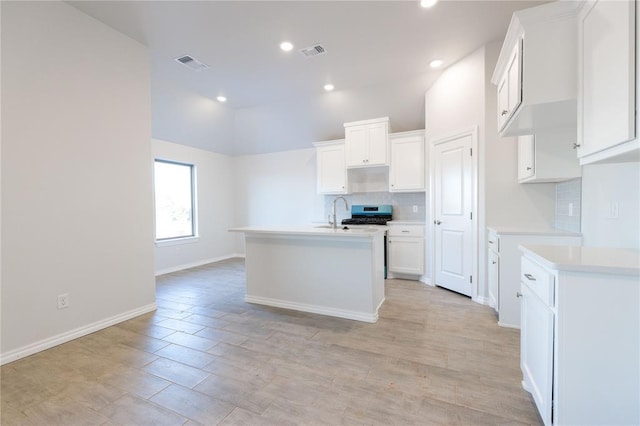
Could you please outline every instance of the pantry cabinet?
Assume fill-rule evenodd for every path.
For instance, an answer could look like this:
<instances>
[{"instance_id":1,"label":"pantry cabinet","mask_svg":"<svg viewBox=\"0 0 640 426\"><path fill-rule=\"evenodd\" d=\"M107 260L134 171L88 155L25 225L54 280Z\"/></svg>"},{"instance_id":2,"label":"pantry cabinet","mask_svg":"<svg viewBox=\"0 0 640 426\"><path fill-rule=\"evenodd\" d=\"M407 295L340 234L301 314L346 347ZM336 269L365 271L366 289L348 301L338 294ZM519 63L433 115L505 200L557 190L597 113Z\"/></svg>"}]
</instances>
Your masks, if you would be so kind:
<instances>
[{"instance_id":1,"label":"pantry cabinet","mask_svg":"<svg viewBox=\"0 0 640 426\"><path fill-rule=\"evenodd\" d=\"M533 134L542 129L569 128L576 126L576 77L577 19L578 7L576 2L551 2L550 3L520 11L514 13L491 80L497 87L498 105L497 116L499 133L503 136L514 136L528 134Z\"/></svg>"},{"instance_id":2,"label":"pantry cabinet","mask_svg":"<svg viewBox=\"0 0 640 426\"><path fill-rule=\"evenodd\" d=\"M639 41L636 21L637 9L637 2L633 0L612 1L596 0L586 2L579 15L578 108L578 154L581 164L588 164L597 162L625 160L629 158L637 160L640 149L640 140L637 135L637 120L636 113L638 70L636 58Z\"/></svg>"},{"instance_id":3,"label":"pantry cabinet","mask_svg":"<svg viewBox=\"0 0 640 426\"><path fill-rule=\"evenodd\" d=\"M346 164L348 168L355 167L383 166L388 165L388 143L389 121L389 117L346 123L344 123L345 133Z\"/></svg>"},{"instance_id":4,"label":"pantry cabinet","mask_svg":"<svg viewBox=\"0 0 640 426\"><path fill-rule=\"evenodd\" d=\"M425 254L424 225L420 224L398 223L388 222L388 234L387 238L388 256L388 272L393 273L405 274L419 276L424 274Z\"/></svg>"},{"instance_id":5,"label":"pantry cabinet","mask_svg":"<svg viewBox=\"0 0 640 426\"><path fill-rule=\"evenodd\" d=\"M344 140L331 141L314 143L316 150L317 180L317 190L318 194L346 194L349 192L347 171L345 161L345 147Z\"/></svg>"},{"instance_id":6,"label":"pantry cabinet","mask_svg":"<svg viewBox=\"0 0 640 426\"><path fill-rule=\"evenodd\" d=\"M389 184L389 192L419 192L425 190L425 156L424 131L419 131L405 132L389 135L390 149Z\"/></svg>"},{"instance_id":7,"label":"pantry cabinet","mask_svg":"<svg viewBox=\"0 0 640 426\"><path fill-rule=\"evenodd\" d=\"M552 131L542 131L534 135L524 135L518 137L518 178L520 183L560 182L581 177L582 171L574 147L576 141L574 129L557 129Z\"/></svg>"}]
</instances>

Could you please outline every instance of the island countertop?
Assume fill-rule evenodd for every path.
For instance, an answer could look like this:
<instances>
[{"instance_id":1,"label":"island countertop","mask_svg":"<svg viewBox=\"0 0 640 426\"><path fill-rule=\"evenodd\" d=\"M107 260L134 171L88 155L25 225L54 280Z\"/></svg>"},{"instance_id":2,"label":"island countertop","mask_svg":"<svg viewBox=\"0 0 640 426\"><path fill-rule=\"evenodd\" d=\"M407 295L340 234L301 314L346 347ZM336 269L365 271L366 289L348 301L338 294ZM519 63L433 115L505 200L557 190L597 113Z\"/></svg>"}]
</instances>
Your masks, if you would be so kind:
<instances>
[{"instance_id":1,"label":"island countertop","mask_svg":"<svg viewBox=\"0 0 640 426\"><path fill-rule=\"evenodd\" d=\"M335 229L327 225L282 225L278 226L250 227L240 227L228 229L231 232L241 232L247 234L273 234L297 236L308 236L312 237L316 236L333 237L369 238L375 236L380 232L384 232L386 228L373 226L369 227L347 227L340 225Z\"/></svg>"}]
</instances>

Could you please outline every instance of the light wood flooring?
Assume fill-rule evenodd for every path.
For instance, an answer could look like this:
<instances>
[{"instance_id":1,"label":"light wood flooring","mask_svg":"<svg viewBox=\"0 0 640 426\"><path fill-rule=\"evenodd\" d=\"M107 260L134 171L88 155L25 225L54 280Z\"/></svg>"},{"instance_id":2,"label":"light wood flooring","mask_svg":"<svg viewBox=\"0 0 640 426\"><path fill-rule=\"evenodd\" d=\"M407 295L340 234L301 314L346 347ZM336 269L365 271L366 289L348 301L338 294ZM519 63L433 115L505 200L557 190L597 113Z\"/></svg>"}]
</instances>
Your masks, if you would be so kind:
<instances>
[{"instance_id":1,"label":"light wood flooring","mask_svg":"<svg viewBox=\"0 0 640 426\"><path fill-rule=\"evenodd\" d=\"M497 327L494 311L451 292L412 281L387 280L385 301L376 325L244 303L244 262L236 259L157 277L157 312L150 313L1 367L1 425L312 425L495 425L540 424L534 405L520 383L518 330Z\"/></svg>"}]
</instances>

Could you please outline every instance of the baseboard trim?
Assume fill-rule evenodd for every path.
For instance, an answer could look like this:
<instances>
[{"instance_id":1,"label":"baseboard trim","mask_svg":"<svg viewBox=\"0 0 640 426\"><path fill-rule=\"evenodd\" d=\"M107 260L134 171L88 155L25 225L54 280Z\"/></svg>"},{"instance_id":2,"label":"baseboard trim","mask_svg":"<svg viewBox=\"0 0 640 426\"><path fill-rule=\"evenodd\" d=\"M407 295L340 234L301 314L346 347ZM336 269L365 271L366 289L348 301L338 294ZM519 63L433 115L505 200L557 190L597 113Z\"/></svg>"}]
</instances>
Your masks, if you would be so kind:
<instances>
[{"instance_id":1,"label":"baseboard trim","mask_svg":"<svg viewBox=\"0 0 640 426\"><path fill-rule=\"evenodd\" d=\"M119 323L146 313L151 312L157 309L156 303L152 303L90 324L53 336L5 353L0 354L0 366L59 345Z\"/></svg>"},{"instance_id":2,"label":"baseboard trim","mask_svg":"<svg viewBox=\"0 0 640 426\"><path fill-rule=\"evenodd\" d=\"M155 271L155 277L159 276L174 272L182 271L183 270L200 266L221 261L233 258L243 258L246 256L243 254L231 254L213 258L205 259L197 261L162 269Z\"/></svg>"},{"instance_id":3,"label":"baseboard trim","mask_svg":"<svg viewBox=\"0 0 640 426\"><path fill-rule=\"evenodd\" d=\"M490 299L487 297L482 296L478 296L473 300L476 302L480 304L491 306Z\"/></svg>"},{"instance_id":4,"label":"baseboard trim","mask_svg":"<svg viewBox=\"0 0 640 426\"><path fill-rule=\"evenodd\" d=\"M499 321L498 320L498 324L500 327L516 329L520 329L520 326L511 324L502 323Z\"/></svg>"},{"instance_id":5,"label":"baseboard trim","mask_svg":"<svg viewBox=\"0 0 640 426\"><path fill-rule=\"evenodd\" d=\"M251 296L247 295L244 300L248 303L252 303L306 312L342 318L354 320L371 323L377 322L379 316L377 310L384 301L384 299L378 307L375 314L331 308L321 306L304 304L295 302L285 301L277 299L267 298L256 296Z\"/></svg>"}]
</instances>

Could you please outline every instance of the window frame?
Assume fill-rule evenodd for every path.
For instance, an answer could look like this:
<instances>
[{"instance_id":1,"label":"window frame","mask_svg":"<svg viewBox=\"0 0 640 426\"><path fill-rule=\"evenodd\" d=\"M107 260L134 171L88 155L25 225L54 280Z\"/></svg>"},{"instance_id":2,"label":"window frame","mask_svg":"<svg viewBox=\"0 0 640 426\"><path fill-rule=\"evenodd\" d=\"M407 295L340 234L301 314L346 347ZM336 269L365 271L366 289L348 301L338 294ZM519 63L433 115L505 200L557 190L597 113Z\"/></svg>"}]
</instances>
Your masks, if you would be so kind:
<instances>
[{"instance_id":1,"label":"window frame","mask_svg":"<svg viewBox=\"0 0 640 426\"><path fill-rule=\"evenodd\" d=\"M161 158L154 158L154 239L157 246L165 246L170 245L183 244L197 241L199 237L198 232L197 196L196 175L196 166L195 164ZM156 174L155 167L156 163L161 163L189 167L190 171L191 206L191 235L177 236L162 238L157 238L157 216L156 193Z\"/></svg>"}]
</instances>

